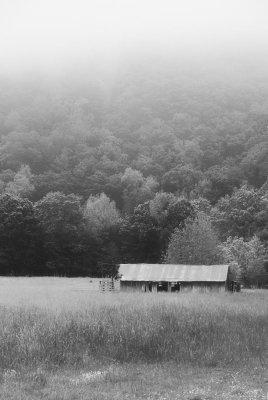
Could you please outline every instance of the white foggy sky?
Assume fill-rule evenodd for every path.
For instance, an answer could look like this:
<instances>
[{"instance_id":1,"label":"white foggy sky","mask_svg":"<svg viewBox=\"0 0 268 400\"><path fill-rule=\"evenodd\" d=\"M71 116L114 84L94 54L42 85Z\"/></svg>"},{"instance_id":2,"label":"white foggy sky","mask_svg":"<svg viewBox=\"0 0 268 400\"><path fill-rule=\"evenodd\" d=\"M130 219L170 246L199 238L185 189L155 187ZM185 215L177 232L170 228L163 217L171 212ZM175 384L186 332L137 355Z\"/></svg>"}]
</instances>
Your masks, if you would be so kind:
<instances>
[{"instance_id":1,"label":"white foggy sky","mask_svg":"<svg viewBox=\"0 0 268 400\"><path fill-rule=\"evenodd\" d=\"M225 49L239 47L250 50L259 46L265 48L268 44L268 0L0 0L0 67L7 67L22 68L28 65L47 66L76 59L81 60L96 51L110 54L114 54L137 48L155 47L161 49L178 47L193 51L212 47Z\"/></svg>"}]
</instances>

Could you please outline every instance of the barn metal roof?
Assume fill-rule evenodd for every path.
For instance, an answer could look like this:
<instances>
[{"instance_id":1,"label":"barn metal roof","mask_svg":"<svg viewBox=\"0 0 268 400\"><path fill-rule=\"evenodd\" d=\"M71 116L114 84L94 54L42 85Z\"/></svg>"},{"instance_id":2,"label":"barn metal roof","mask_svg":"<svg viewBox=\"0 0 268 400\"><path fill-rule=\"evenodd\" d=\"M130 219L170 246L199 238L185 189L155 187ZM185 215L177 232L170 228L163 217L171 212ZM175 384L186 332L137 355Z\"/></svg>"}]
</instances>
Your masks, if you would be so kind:
<instances>
[{"instance_id":1,"label":"barn metal roof","mask_svg":"<svg viewBox=\"0 0 268 400\"><path fill-rule=\"evenodd\" d=\"M227 280L228 269L228 265L186 265L164 264L120 264L119 273L122 281L148 281L189 282L223 282Z\"/></svg>"}]
</instances>

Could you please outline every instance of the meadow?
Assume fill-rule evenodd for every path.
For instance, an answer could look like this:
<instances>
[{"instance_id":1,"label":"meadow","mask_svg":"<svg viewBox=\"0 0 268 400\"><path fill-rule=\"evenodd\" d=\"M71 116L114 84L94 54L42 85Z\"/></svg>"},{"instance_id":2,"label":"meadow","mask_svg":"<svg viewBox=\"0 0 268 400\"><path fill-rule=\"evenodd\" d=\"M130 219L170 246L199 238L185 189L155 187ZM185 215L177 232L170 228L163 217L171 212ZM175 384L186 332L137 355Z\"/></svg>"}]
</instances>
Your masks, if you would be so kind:
<instances>
[{"instance_id":1,"label":"meadow","mask_svg":"<svg viewBox=\"0 0 268 400\"><path fill-rule=\"evenodd\" d=\"M89 393L92 399L125 398L193 399L218 398L246 398L266 399L267 388L268 310L268 291L246 291L235 294L226 293L218 294L151 294L98 293L98 280L82 278L0 278L0 358L2 399L86 399Z\"/></svg>"}]
</instances>

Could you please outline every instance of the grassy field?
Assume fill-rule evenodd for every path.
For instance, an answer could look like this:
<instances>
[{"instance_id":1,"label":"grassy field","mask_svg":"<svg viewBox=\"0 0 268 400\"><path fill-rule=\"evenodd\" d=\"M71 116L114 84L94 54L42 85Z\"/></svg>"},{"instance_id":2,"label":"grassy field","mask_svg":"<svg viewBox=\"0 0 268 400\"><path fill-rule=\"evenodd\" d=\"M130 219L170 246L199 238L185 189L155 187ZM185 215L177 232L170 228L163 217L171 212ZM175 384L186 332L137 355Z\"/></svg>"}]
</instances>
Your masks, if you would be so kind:
<instances>
[{"instance_id":1,"label":"grassy field","mask_svg":"<svg viewBox=\"0 0 268 400\"><path fill-rule=\"evenodd\" d=\"M98 293L98 280L54 278L0 278L0 399L63 399L67 400L80 399L190 399L194 400L209 399L267 399L268 299L268 291L245 292L238 294L144 294L137 295L124 293L106 294Z\"/></svg>"}]
</instances>

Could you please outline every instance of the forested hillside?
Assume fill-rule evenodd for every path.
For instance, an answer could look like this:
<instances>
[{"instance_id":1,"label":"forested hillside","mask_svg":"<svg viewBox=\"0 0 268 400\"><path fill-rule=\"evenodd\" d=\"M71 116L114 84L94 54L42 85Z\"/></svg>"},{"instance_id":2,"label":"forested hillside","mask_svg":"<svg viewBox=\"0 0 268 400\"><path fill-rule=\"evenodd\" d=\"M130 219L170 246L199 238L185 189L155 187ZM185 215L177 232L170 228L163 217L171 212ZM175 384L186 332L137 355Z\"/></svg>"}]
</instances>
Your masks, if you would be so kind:
<instances>
[{"instance_id":1,"label":"forested hillside","mask_svg":"<svg viewBox=\"0 0 268 400\"><path fill-rule=\"evenodd\" d=\"M179 262L212 263L222 261L238 260L251 274L260 273L268 242L268 77L265 66L258 67L253 63L246 66L234 64L212 66L163 61L152 58L123 64L119 66L97 67L50 76L1 76L0 83L0 262L1 274L16 274L103 275L106 263L123 262ZM184 243L182 235L188 235L187 243L199 241L196 232L200 232L199 237L213 237L215 244L212 250L203 242L198 254L174 252L174 243ZM248 264L240 259L246 247L253 258Z\"/></svg>"}]
</instances>

